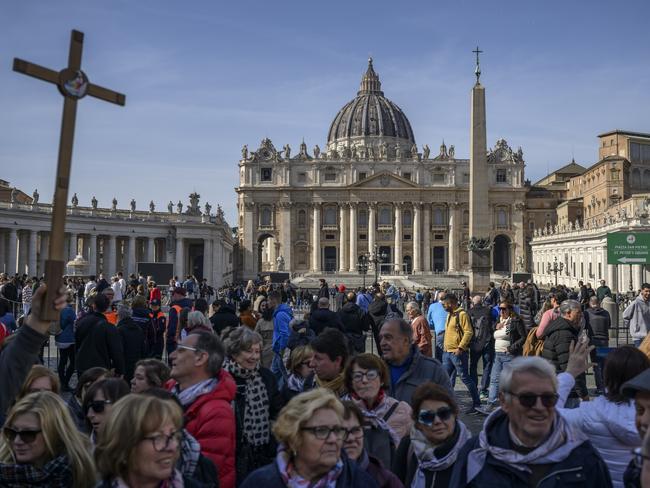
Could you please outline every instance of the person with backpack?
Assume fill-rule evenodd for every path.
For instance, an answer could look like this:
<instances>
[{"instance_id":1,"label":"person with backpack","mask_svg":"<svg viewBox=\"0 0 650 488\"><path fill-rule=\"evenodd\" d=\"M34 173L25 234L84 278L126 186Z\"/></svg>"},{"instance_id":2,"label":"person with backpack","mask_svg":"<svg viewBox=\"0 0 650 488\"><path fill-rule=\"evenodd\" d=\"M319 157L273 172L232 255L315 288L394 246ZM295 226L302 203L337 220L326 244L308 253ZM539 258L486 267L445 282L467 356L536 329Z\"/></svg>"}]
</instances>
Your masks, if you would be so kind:
<instances>
[{"instance_id":1,"label":"person with backpack","mask_svg":"<svg viewBox=\"0 0 650 488\"><path fill-rule=\"evenodd\" d=\"M495 354L494 363L492 368L491 375L488 399L488 410L496 409L498 400L499 386L499 381L501 373L505 366L509 364L514 357L521 355L524 342L527 337L524 325L522 319L513 311L511 302L506 301L500 303L499 308L500 316L493 333Z\"/></svg>"},{"instance_id":2,"label":"person with backpack","mask_svg":"<svg viewBox=\"0 0 650 488\"><path fill-rule=\"evenodd\" d=\"M352 358L345 371L344 378L347 393L342 399L352 401L362 412L367 424L365 431L365 446L368 454L380 460L384 466L391 466L394 459L395 452L401 440L410 430L412 425L410 404L400 401L388 395L390 376L387 366L377 355L369 353L363 353Z\"/></svg>"},{"instance_id":3,"label":"person with backpack","mask_svg":"<svg viewBox=\"0 0 650 488\"><path fill-rule=\"evenodd\" d=\"M470 344L469 371L470 376L477 385L481 398L487 398L490 381L491 372L495 354L494 347L494 339L493 334L494 330L492 316L491 318L490 308L483 304L481 295L475 295L472 299L472 306L469 312L472 323L474 333ZM478 364L482 359L483 367L480 388L478 382Z\"/></svg>"}]
</instances>

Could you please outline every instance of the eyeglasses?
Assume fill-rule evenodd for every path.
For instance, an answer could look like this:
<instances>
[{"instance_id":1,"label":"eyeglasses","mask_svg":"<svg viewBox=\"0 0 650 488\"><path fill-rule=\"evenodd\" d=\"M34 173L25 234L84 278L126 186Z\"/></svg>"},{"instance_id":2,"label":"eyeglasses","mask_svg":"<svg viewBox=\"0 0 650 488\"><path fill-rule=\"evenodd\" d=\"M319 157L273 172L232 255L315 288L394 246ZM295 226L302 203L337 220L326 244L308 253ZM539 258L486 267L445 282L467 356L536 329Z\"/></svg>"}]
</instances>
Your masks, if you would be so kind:
<instances>
[{"instance_id":1,"label":"eyeglasses","mask_svg":"<svg viewBox=\"0 0 650 488\"><path fill-rule=\"evenodd\" d=\"M499 307L500 312L501 311L505 311L509 310L508 307Z\"/></svg>"},{"instance_id":2,"label":"eyeglasses","mask_svg":"<svg viewBox=\"0 0 650 488\"><path fill-rule=\"evenodd\" d=\"M106 405L112 404L112 401L108 400L101 400L97 401L93 401L88 403L86 408L86 412L87 412L91 409L96 413L100 413L104 412Z\"/></svg>"},{"instance_id":3,"label":"eyeglasses","mask_svg":"<svg viewBox=\"0 0 650 488\"><path fill-rule=\"evenodd\" d=\"M549 408L553 407L556 405L560 395L553 393L546 393L538 395L537 394L529 393L516 394L511 392L507 392L512 396L516 397L521 405L526 408L533 408L537 403L537 399L540 398L541 402L544 407Z\"/></svg>"},{"instance_id":4,"label":"eyeglasses","mask_svg":"<svg viewBox=\"0 0 650 488\"><path fill-rule=\"evenodd\" d=\"M337 439L344 439L348 436L348 431L344 427L338 426L333 427L323 426L316 426L312 427L304 427L299 430L310 432L315 438L321 440L327 440L332 432Z\"/></svg>"},{"instance_id":5,"label":"eyeglasses","mask_svg":"<svg viewBox=\"0 0 650 488\"><path fill-rule=\"evenodd\" d=\"M366 372L356 372L352 374L352 380L355 382L360 382L362 381L364 377L369 381L373 381L379 377L379 372L376 370L371 369Z\"/></svg>"},{"instance_id":6,"label":"eyeglasses","mask_svg":"<svg viewBox=\"0 0 650 488\"><path fill-rule=\"evenodd\" d=\"M349 429L346 429L346 434L345 438L347 439L352 438L357 438L363 435L363 427L359 426L356 426Z\"/></svg>"},{"instance_id":7,"label":"eyeglasses","mask_svg":"<svg viewBox=\"0 0 650 488\"><path fill-rule=\"evenodd\" d=\"M176 350L180 350L178 349L184 350L188 350L196 353L197 352L201 352L202 350L197 348L181 344L177 344Z\"/></svg>"},{"instance_id":8,"label":"eyeglasses","mask_svg":"<svg viewBox=\"0 0 650 488\"><path fill-rule=\"evenodd\" d=\"M442 422L444 422L450 419L454 411L449 407L442 407L436 411L430 410L421 410L418 415L418 423L428 426L432 426L437 416Z\"/></svg>"},{"instance_id":9,"label":"eyeglasses","mask_svg":"<svg viewBox=\"0 0 650 488\"><path fill-rule=\"evenodd\" d=\"M4 427L3 432L5 436L10 442L14 442L18 436L24 443L29 444L34 442L38 434L42 432L40 429L36 430L17 430L10 427Z\"/></svg>"},{"instance_id":10,"label":"eyeglasses","mask_svg":"<svg viewBox=\"0 0 650 488\"><path fill-rule=\"evenodd\" d=\"M180 443L183 435L181 431L175 431L168 435L160 434L153 436L144 437L145 440L149 440L151 441L155 451L161 452L168 449L170 443L173 441L175 442L177 447Z\"/></svg>"}]
</instances>

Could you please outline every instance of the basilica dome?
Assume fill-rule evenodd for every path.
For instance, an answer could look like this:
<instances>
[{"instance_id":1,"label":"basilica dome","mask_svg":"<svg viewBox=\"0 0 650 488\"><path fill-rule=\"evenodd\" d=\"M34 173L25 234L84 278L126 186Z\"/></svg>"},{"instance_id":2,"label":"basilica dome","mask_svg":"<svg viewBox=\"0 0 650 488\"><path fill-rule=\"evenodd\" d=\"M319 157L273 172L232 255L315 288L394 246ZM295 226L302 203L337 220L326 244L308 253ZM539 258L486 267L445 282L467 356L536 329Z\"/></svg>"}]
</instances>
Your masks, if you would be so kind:
<instances>
[{"instance_id":1,"label":"basilica dome","mask_svg":"<svg viewBox=\"0 0 650 488\"><path fill-rule=\"evenodd\" d=\"M360 89L355 98L344 106L335 117L330 127L328 137L328 147L332 148L362 144L376 146L382 143L395 144L410 148L415 142L413 132L409 121L406 116L398 106L384 96L379 78L374 70L372 58L368 62L368 68L361 81Z\"/></svg>"}]
</instances>

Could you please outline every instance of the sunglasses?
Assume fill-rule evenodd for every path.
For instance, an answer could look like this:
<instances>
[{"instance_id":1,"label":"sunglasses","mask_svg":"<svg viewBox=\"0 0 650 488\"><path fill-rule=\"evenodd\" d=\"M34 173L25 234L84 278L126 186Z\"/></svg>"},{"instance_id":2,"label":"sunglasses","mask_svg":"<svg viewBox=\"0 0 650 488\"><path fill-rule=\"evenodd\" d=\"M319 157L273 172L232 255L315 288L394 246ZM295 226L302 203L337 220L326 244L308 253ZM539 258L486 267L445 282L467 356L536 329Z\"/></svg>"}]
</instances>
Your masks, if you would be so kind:
<instances>
[{"instance_id":1,"label":"sunglasses","mask_svg":"<svg viewBox=\"0 0 650 488\"><path fill-rule=\"evenodd\" d=\"M18 436L24 443L29 444L33 443L35 440L37 435L43 431L41 430L16 430L10 427L4 427L3 432L5 436L10 442L14 442Z\"/></svg>"},{"instance_id":2,"label":"sunglasses","mask_svg":"<svg viewBox=\"0 0 650 488\"><path fill-rule=\"evenodd\" d=\"M449 407L442 407L436 411L430 410L421 410L418 415L418 423L428 426L432 426L437 416L442 422L444 422L450 419L453 413L452 409Z\"/></svg>"},{"instance_id":3,"label":"sunglasses","mask_svg":"<svg viewBox=\"0 0 650 488\"><path fill-rule=\"evenodd\" d=\"M86 408L86 412L87 412L91 409L96 413L100 413L104 412L106 405L110 404L113 402L109 400L100 400L98 401L93 401L88 403Z\"/></svg>"},{"instance_id":4,"label":"sunglasses","mask_svg":"<svg viewBox=\"0 0 650 488\"><path fill-rule=\"evenodd\" d=\"M517 398L519 402L523 407L528 408L533 408L537 403L537 398L541 399L541 402L544 407L549 408L554 407L557 403L560 395L553 393L547 393L538 395L531 393L515 394L511 392L509 394Z\"/></svg>"}]
</instances>

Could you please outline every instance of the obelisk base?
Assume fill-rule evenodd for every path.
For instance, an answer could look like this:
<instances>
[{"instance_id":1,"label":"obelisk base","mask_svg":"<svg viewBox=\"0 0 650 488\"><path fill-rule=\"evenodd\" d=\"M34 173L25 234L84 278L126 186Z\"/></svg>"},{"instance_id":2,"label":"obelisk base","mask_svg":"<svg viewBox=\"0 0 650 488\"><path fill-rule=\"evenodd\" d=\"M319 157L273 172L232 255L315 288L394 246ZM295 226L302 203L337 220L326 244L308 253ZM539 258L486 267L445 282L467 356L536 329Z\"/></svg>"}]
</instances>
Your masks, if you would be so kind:
<instances>
[{"instance_id":1,"label":"obelisk base","mask_svg":"<svg viewBox=\"0 0 650 488\"><path fill-rule=\"evenodd\" d=\"M483 294L487 291L490 280L491 270L491 252L488 248L484 250L474 250L470 251L470 269L469 282L468 284L472 294Z\"/></svg>"}]
</instances>

